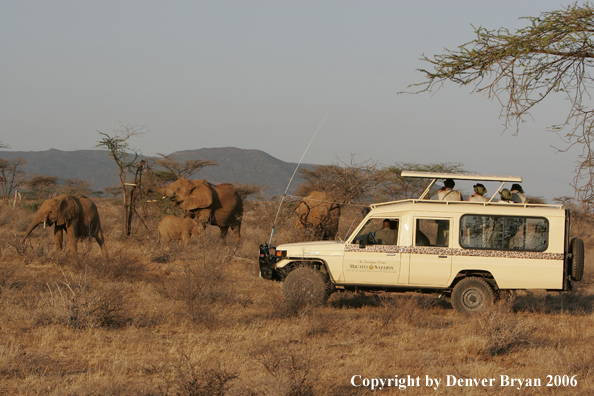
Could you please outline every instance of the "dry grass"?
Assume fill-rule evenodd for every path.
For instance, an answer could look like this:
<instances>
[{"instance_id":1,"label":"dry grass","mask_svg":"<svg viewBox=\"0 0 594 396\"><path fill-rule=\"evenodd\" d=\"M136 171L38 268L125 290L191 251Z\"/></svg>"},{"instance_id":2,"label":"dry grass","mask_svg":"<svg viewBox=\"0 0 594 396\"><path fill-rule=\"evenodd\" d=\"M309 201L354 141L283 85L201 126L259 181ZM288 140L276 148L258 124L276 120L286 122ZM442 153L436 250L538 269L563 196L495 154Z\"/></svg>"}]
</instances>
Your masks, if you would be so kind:
<instances>
[{"instance_id":1,"label":"dry grass","mask_svg":"<svg viewBox=\"0 0 594 396\"><path fill-rule=\"evenodd\" d=\"M453 387L442 384L436 392L426 386L379 390L384 394L443 395L590 394L594 388L594 330L593 235L586 235L587 270L579 289L570 293L519 293L515 299L501 301L485 314L469 318L456 314L449 304L432 296L412 294L335 293L323 307L288 307L284 302L279 284L259 278L256 257L259 243L268 241L277 206L269 202L247 202L241 240L218 241L218 230L212 226L186 249L177 244L162 247L155 234L159 213L149 208L143 224L135 224L135 235L130 238L123 237L119 207L108 200L98 202L110 257L104 260L95 242L80 244L77 258L54 249L50 230L36 230L28 242L19 242L32 214L10 207L0 207L0 394L33 395L329 395L372 395L370 389L350 385L353 374L366 378L420 376L422 386L426 375L445 381L447 375L463 378L498 378L502 375L519 378L541 378L542 387L519 391L514 387ZM292 229L291 210L283 209L274 239L280 243L308 237ZM576 375L578 387L546 387L546 375ZM360 220L359 208L345 210L339 233L344 238L351 224Z\"/></svg>"}]
</instances>

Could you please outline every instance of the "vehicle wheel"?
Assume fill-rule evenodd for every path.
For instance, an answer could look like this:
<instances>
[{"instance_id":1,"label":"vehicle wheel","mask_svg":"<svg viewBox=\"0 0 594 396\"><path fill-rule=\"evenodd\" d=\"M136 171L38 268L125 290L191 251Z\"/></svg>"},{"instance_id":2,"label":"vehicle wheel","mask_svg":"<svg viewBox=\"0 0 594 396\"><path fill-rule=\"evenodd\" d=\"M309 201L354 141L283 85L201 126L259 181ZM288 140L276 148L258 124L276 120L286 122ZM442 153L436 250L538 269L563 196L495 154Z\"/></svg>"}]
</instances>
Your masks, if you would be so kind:
<instances>
[{"instance_id":1,"label":"vehicle wheel","mask_svg":"<svg viewBox=\"0 0 594 396\"><path fill-rule=\"evenodd\" d=\"M572 280L577 281L582 280L584 271L584 244L582 239L578 238L572 238L570 245L570 251L572 255L571 264L571 273L570 275Z\"/></svg>"},{"instance_id":2,"label":"vehicle wheel","mask_svg":"<svg viewBox=\"0 0 594 396\"><path fill-rule=\"evenodd\" d=\"M454 309L463 314L474 314L485 310L493 304L494 297L494 293L492 288L484 279L480 278L471 277L462 279L454 288L452 293L451 300Z\"/></svg>"},{"instance_id":3,"label":"vehicle wheel","mask_svg":"<svg viewBox=\"0 0 594 396\"><path fill-rule=\"evenodd\" d=\"M283 286L283 293L287 301L292 304L317 305L324 304L330 295L328 283L325 281L324 276L321 272L310 267L300 267L290 272L285 279Z\"/></svg>"}]
</instances>

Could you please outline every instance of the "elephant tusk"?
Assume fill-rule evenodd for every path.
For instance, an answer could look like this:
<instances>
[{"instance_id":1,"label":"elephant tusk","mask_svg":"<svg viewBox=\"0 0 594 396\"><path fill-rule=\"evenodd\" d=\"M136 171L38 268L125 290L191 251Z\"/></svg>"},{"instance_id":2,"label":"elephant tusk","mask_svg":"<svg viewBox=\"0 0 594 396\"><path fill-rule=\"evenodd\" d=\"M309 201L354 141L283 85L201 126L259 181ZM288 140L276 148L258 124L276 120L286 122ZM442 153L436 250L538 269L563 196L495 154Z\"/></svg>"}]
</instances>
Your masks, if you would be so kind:
<instances>
[{"instance_id":1,"label":"elephant tusk","mask_svg":"<svg viewBox=\"0 0 594 396\"><path fill-rule=\"evenodd\" d=\"M44 223L44 230L46 227L46 221L44 221L43 225Z\"/></svg>"}]
</instances>

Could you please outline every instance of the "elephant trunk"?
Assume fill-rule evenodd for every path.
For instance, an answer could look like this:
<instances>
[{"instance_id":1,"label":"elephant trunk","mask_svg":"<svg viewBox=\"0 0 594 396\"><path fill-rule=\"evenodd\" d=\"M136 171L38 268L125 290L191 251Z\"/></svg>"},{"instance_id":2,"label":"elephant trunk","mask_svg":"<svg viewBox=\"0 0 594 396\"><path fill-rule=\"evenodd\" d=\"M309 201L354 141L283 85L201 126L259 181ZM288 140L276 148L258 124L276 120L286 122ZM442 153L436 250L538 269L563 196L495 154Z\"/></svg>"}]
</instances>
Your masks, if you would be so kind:
<instances>
[{"instance_id":1,"label":"elephant trunk","mask_svg":"<svg viewBox=\"0 0 594 396\"><path fill-rule=\"evenodd\" d=\"M43 222L45 228L46 220L43 214L38 214L32 221L27 229L25 233L25 235L22 240L23 242L28 238L31 233L39 224Z\"/></svg>"}]
</instances>

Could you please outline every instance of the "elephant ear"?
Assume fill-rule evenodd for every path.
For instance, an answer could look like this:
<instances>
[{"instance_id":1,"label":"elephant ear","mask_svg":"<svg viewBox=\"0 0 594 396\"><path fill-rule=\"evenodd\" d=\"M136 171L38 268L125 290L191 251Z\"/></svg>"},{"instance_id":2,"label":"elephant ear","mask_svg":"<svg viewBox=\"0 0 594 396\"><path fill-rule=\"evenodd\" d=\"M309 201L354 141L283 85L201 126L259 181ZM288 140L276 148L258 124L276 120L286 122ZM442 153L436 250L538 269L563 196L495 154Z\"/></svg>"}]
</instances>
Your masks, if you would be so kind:
<instances>
[{"instance_id":1,"label":"elephant ear","mask_svg":"<svg viewBox=\"0 0 594 396\"><path fill-rule=\"evenodd\" d=\"M188 194L180 205L180 207L186 210L190 210L203 209L208 207L212 205L213 201L213 190L211 186L204 180L198 180L193 182L187 181L193 183L193 187L190 193Z\"/></svg>"},{"instance_id":2,"label":"elephant ear","mask_svg":"<svg viewBox=\"0 0 594 396\"><path fill-rule=\"evenodd\" d=\"M73 218L78 215L78 206L76 202L72 197L68 196L60 197L60 201L59 210L56 222L57 225L64 225Z\"/></svg>"}]
</instances>

